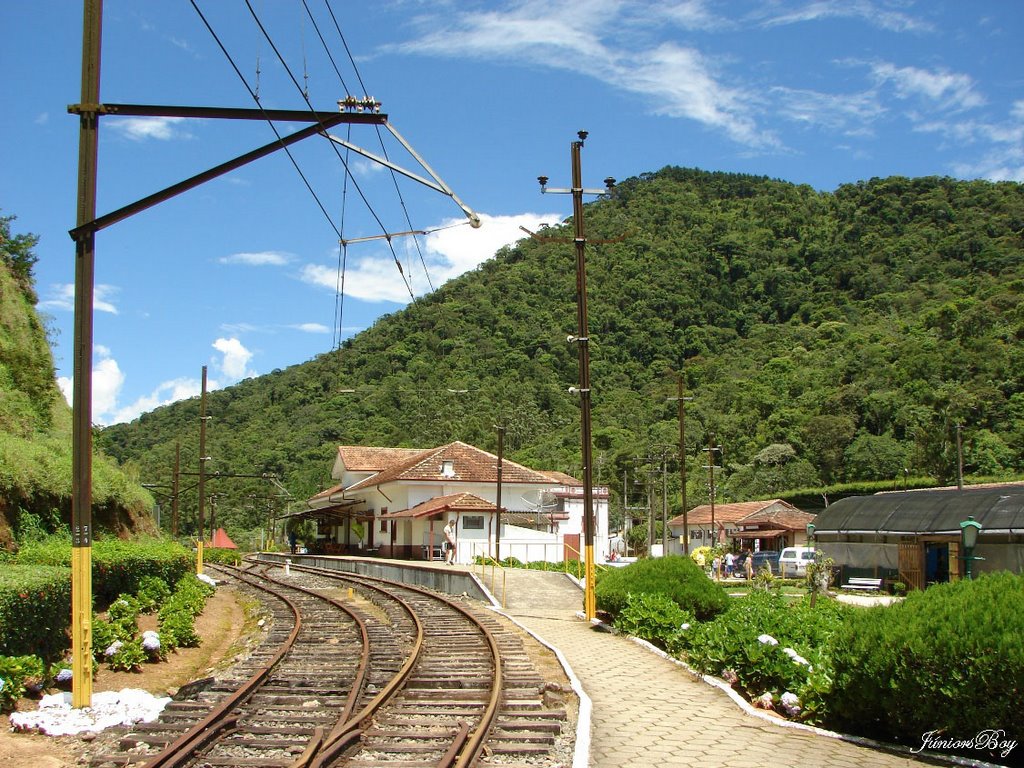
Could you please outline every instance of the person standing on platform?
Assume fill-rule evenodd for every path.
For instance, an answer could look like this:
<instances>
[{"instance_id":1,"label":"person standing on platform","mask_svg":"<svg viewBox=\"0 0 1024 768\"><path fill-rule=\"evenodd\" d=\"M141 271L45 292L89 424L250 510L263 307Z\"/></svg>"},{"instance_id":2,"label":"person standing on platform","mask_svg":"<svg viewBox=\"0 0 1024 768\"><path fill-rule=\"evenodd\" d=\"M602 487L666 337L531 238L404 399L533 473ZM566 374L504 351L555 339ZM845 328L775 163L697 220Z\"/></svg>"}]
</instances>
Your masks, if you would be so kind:
<instances>
[{"instance_id":1,"label":"person standing on platform","mask_svg":"<svg viewBox=\"0 0 1024 768\"><path fill-rule=\"evenodd\" d=\"M457 538L456 535L456 523L454 519L450 519L444 529L445 542L446 546L446 555L445 560L446 564L451 565L455 564Z\"/></svg>"}]
</instances>

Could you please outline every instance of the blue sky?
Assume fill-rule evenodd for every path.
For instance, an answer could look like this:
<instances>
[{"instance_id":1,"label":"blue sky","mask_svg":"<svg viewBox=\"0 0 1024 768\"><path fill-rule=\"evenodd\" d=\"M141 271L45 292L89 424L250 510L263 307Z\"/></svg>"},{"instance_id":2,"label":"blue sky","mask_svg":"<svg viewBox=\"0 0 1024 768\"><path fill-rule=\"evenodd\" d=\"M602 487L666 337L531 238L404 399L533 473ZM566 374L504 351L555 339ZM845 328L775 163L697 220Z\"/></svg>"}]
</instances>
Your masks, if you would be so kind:
<instances>
[{"instance_id":1,"label":"blue sky","mask_svg":"<svg viewBox=\"0 0 1024 768\"><path fill-rule=\"evenodd\" d=\"M311 0L194 0L264 108L302 109L330 110L348 94L375 98L401 135L484 224L474 230L453 200L355 154L343 165L344 151L319 136L294 146L294 161L280 152L104 230L97 237L93 421L103 425L128 420L163 403L197 394L203 364L214 388L306 361L447 280L479 264L528 228L566 217L572 209L568 196L541 195L535 177L547 174L553 187L569 186L569 147L579 129L590 131L583 153L584 185L598 188L606 175L623 179L671 165L764 175L827 190L870 177L930 175L1024 181L1024 4L1014 0L840 0L504 2L381 0L371 3ZM82 8L71 0L0 3L7 105L0 119L0 211L18 217L13 230L39 234L37 288L53 336L58 374L70 394L74 248L66 232L75 224L77 121L65 110L79 100ZM254 100L190 2L105 0L101 102L252 107ZM266 121L105 118L101 122L98 214L102 214L275 139ZM422 176L424 171L387 130L342 126L331 132ZM339 237L350 240L411 229L430 234L350 243L344 250L345 292L338 310ZM277 123L282 136L297 126Z\"/></svg>"}]
</instances>

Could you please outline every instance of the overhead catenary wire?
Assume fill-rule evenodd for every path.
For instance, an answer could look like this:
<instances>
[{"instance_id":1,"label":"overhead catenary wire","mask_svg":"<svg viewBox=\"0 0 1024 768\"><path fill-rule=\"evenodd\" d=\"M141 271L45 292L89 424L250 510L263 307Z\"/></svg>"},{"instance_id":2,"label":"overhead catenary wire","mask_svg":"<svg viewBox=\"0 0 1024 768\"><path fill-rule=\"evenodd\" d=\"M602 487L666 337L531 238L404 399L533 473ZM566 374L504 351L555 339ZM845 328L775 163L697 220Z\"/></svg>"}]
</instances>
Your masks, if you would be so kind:
<instances>
[{"instance_id":1,"label":"overhead catenary wire","mask_svg":"<svg viewBox=\"0 0 1024 768\"><path fill-rule=\"evenodd\" d=\"M258 96L254 91L212 26L197 4L196 0L189 0L192 6L223 53L259 109L264 112L267 121L295 169L325 218L340 239L341 233L305 175L291 151L283 142L283 138L271 119L267 116Z\"/></svg>"},{"instance_id":2,"label":"overhead catenary wire","mask_svg":"<svg viewBox=\"0 0 1024 768\"><path fill-rule=\"evenodd\" d=\"M368 92L358 66L331 6L329 0L323 0L334 25L336 31L348 58L353 71L364 94ZM408 210L400 189L394 169L388 168L400 203L407 226L410 231L414 230ZM429 288L432 292L435 287L431 278L418 237L413 236L413 241ZM381 131L378 126L376 131L384 158L390 161ZM321 41L328 50L327 44L321 35ZM344 86L346 85L338 72L339 78ZM462 226L466 222L461 222L456 226ZM302 0L305 6L307 0ZM333 57L331 59L333 65Z\"/></svg>"},{"instance_id":3,"label":"overhead catenary wire","mask_svg":"<svg viewBox=\"0 0 1024 768\"><path fill-rule=\"evenodd\" d=\"M316 111L300 84L264 25L249 0L245 0L246 7L284 69L311 112L315 114ZM352 184L366 206L368 211L380 227L382 231L386 233L387 229L369 201L354 176L352 176ZM415 295L395 250L390 237L387 237L388 246L400 275L407 289L411 299L415 301ZM335 144L331 142L334 152L347 171L349 170L347 163ZM340 241L342 236L339 230L335 228Z\"/></svg>"}]
</instances>

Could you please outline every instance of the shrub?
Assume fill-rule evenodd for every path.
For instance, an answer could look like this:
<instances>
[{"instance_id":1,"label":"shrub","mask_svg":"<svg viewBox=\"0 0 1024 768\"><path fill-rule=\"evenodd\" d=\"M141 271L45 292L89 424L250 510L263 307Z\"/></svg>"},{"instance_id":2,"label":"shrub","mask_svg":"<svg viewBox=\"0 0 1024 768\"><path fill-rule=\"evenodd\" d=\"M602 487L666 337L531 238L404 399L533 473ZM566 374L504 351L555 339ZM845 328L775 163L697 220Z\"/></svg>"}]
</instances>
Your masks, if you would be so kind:
<instances>
[{"instance_id":1,"label":"shrub","mask_svg":"<svg viewBox=\"0 0 1024 768\"><path fill-rule=\"evenodd\" d=\"M215 564L219 564L237 566L241 564L241 555L237 550L222 548L204 548L203 555L204 562Z\"/></svg>"},{"instance_id":2,"label":"shrub","mask_svg":"<svg viewBox=\"0 0 1024 768\"><path fill-rule=\"evenodd\" d=\"M701 671L724 677L751 700L769 692L775 701L787 692L798 695L802 710L801 719L819 723L824 716L824 699L830 688L830 642L849 611L834 601L823 601L812 609L807 600L792 605L776 592L752 592L748 597L735 601L726 612L712 621L699 625L683 635L686 661Z\"/></svg>"},{"instance_id":3,"label":"shrub","mask_svg":"<svg viewBox=\"0 0 1024 768\"><path fill-rule=\"evenodd\" d=\"M161 644L167 652L178 647L197 647L201 642L201 638L194 631L194 617L203 611L206 599L215 591L213 587L197 578L194 574L189 574L177 582L174 593L164 604L158 612Z\"/></svg>"},{"instance_id":4,"label":"shrub","mask_svg":"<svg viewBox=\"0 0 1024 768\"><path fill-rule=\"evenodd\" d=\"M625 607L630 594L660 594L669 598L685 611L692 613L699 620L709 620L726 609L729 599L720 586L709 580L702 570L688 557L677 556L640 560L623 568L616 568L600 573L595 588L595 594L598 608L608 613L614 620Z\"/></svg>"},{"instance_id":5,"label":"shrub","mask_svg":"<svg viewBox=\"0 0 1024 768\"><path fill-rule=\"evenodd\" d=\"M833 657L836 674L829 702L834 725L859 734L920 745L921 734L938 730L951 737L968 739L987 729L1004 728L1008 739L1024 740L1024 729L1019 713L1024 666L1024 576L1003 572L936 586L909 595L902 603L853 613L834 637Z\"/></svg>"},{"instance_id":6,"label":"shrub","mask_svg":"<svg viewBox=\"0 0 1024 768\"><path fill-rule=\"evenodd\" d=\"M24 566L7 564L0 571L0 653L14 655L34 653L48 659L58 658L69 645L67 630L71 607L70 569L45 566Z\"/></svg>"},{"instance_id":7,"label":"shrub","mask_svg":"<svg viewBox=\"0 0 1024 768\"><path fill-rule=\"evenodd\" d=\"M692 614L682 609L672 600L665 595L640 593L628 595L626 605L616 619L615 626L621 631L648 641L664 649L672 651L681 648L680 634L689 630L695 620Z\"/></svg>"},{"instance_id":8,"label":"shrub","mask_svg":"<svg viewBox=\"0 0 1024 768\"><path fill-rule=\"evenodd\" d=\"M114 600L120 594L135 594L146 576L157 576L172 585L193 568L193 554L179 543L161 539L151 538L126 541L115 539L96 540L91 548L91 559L94 596L99 604L104 605ZM51 537L45 541L28 543L20 549L17 558L18 563L69 567L71 562L71 541L64 537Z\"/></svg>"},{"instance_id":9,"label":"shrub","mask_svg":"<svg viewBox=\"0 0 1024 768\"><path fill-rule=\"evenodd\" d=\"M136 597L140 610L146 613L150 613L162 606L171 595L170 587L163 579L155 576L147 576L142 579Z\"/></svg>"},{"instance_id":10,"label":"shrub","mask_svg":"<svg viewBox=\"0 0 1024 768\"><path fill-rule=\"evenodd\" d=\"M140 638L134 638L126 642L121 643L115 652L107 655L106 659L111 670L120 671L131 671L136 672L141 671L141 666L148 658L146 651L142 648L142 642Z\"/></svg>"},{"instance_id":11,"label":"shrub","mask_svg":"<svg viewBox=\"0 0 1024 768\"><path fill-rule=\"evenodd\" d=\"M123 594L110 604L107 614L109 622L119 628L130 636L134 635L137 630L137 620L140 613L140 604L133 596Z\"/></svg>"}]
</instances>

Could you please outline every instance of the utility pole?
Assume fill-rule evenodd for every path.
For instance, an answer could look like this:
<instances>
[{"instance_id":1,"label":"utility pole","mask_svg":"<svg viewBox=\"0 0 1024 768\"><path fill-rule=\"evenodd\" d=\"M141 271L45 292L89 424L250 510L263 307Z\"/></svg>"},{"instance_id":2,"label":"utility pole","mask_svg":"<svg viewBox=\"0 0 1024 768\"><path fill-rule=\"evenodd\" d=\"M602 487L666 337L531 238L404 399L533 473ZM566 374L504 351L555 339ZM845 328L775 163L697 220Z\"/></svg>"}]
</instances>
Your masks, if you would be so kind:
<instances>
[{"instance_id":1,"label":"utility pole","mask_svg":"<svg viewBox=\"0 0 1024 768\"><path fill-rule=\"evenodd\" d=\"M497 430L498 439L497 458L496 504L496 520L495 543L495 559L500 562L501 512L502 490L502 480L503 448L505 428L498 425Z\"/></svg>"},{"instance_id":2,"label":"utility pole","mask_svg":"<svg viewBox=\"0 0 1024 768\"><path fill-rule=\"evenodd\" d=\"M710 507L711 515L711 524L712 546L717 546L718 532L716 528L715 511L715 498L716 494L715 483L715 470L719 468L715 465L714 452L721 452L721 447L714 447L714 433L709 433L707 450L709 463L707 467L709 471Z\"/></svg>"},{"instance_id":3,"label":"utility pole","mask_svg":"<svg viewBox=\"0 0 1024 768\"><path fill-rule=\"evenodd\" d=\"M679 455L681 482L681 503L684 533L683 538L683 555L689 555L688 505L687 500L687 478L685 432L685 402L694 398L684 396L684 381L681 371L677 376L678 394L675 398L670 396L669 400L676 400L678 405L679 439L678 451Z\"/></svg>"},{"instance_id":4,"label":"utility pole","mask_svg":"<svg viewBox=\"0 0 1024 768\"><path fill-rule=\"evenodd\" d=\"M179 481L180 475L180 441L176 441L174 470L172 482L172 537L176 539L178 535L179 519Z\"/></svg>"},{"instance_id":5,"label":"utility pole","mask_svg":"<svg viewBox=\"0 0 1024 768\"><path fill-rule=\"evenodd\" d=\"M957 486L958 490L963 490L963 463L962 440L961 430L962 426L959 422L956 426L957 471Z\"/></svg>"},{"instance_id":6,"label":"utility pole","mask_svg":"<svg viewBox=\"0 0 1024 768\"><path fill-rule=\"evenodd\" d=\"M203 554L204 532L206 464L210 457L206 455L206 423L209 418L206 414L207 382L207 366L203 366L201 378L200 417L199 458L198 501L198 516L197 520L198 526L197 559L196 570L197 574L203 574Z\"/></svg>"},{"instance_id":7,"label":"utility pole","mask_svg":"<svg viewBox=\"0 0 1024 768\"><path fill-rule=\"evenodd\" d=\"M662 533L662 556L668 556L668 550L667 535L668 537L667 514L668 505L667 502L667 454L663 452L662 457L662 522L663 526Z\"/></svg>"},{"instance_id":8,"label":"utility pole","mask_svg":"<svg viewBox=\"0 0 1024 768\"><path fill-rule=\"evenodd\" d=\"M584 534L585 590L584 611L587 621L592 620L596 614L594 554L593 550L595 522L594 518L591 417L591 399L585 249L586 240L584 223L583 194L604 194L616 183L612 177L605 178L606 190L583 189L580 152L588 135L587 131L578 131L578 140L571 143L572 188L568 189L547 189L547 176L538 177L542 193L571 194L573 201L574 241L576 254L577 335L569 337L569 342L578 344L578 388L570 388L570 392L579 395L581 410L581 448L583 468L584 496L583 526Z\"/></svg>"}]
</instances>

